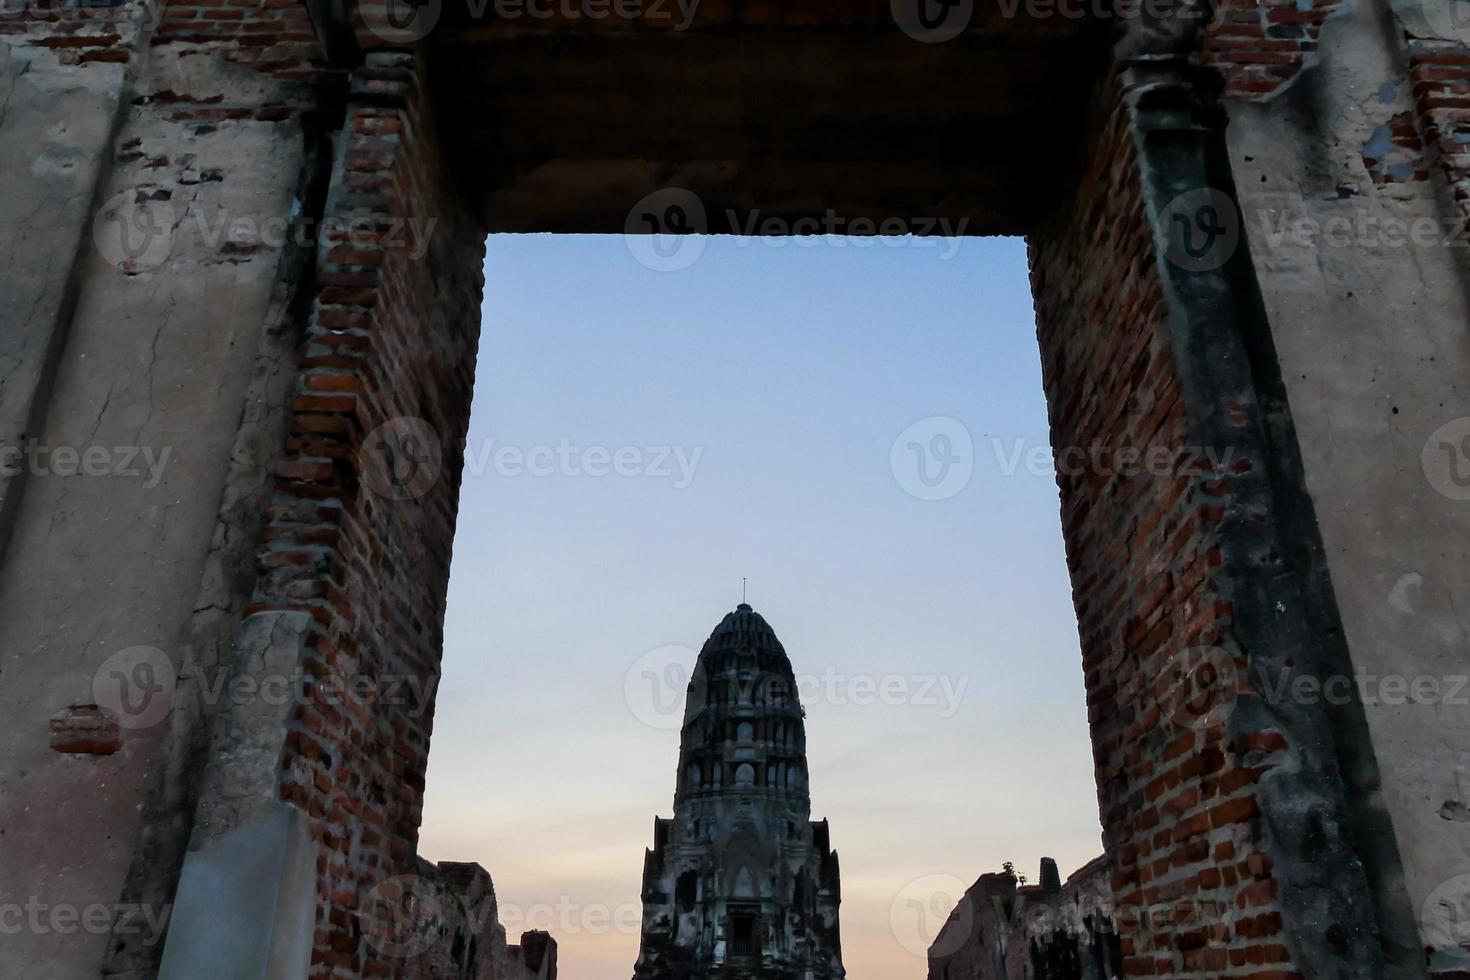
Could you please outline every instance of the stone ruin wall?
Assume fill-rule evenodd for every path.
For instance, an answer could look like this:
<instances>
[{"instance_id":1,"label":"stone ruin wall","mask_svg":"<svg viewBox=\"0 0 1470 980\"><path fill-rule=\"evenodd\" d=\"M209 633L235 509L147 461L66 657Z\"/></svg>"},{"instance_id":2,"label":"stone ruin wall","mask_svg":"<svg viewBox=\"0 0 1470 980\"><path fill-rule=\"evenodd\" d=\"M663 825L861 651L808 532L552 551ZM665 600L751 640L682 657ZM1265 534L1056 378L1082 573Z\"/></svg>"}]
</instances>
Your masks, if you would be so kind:
<instances>
[{"instance_id":1,"label":"stone ruin wall","mask_svg":"<svg viewBox=\"0 0 1470 980\"><path fill-rule=\"evenodd\" d=\"M292 661L319 675L437 677L442 606L477 333L482 242L440 160L421 54L381 50L352 72L328 70L305 8L289 0L196 0L160 8L32 5L0 17L6 103L0 159L14 180L4 197L5 259L19 295L0 312L5 389L0 438L127 440L180 448L161 488L0 478L0 646L33 654L6 669L6 735L1 892L170 903L191 843L199 861L304 846L321 858L295 897L312 911L304 949L315 977L371 975L382 968L351 925L351 910L377 882L414 864L433 701L410 712L308 696L277 716L218 711L197 694L218 670L240 676ZM1224 649L1240 668L1331 674L1365 668L1453 674L1464 646L1455 606L1465 557L1460 512L1424 489L1416 468L1424 435L1464 406L1464 264L1459 254L1364 248L1330 255L1247 228L1249 254L1206 276L1170 266L1164 207L1180 187L1228 184L1245 215L1299 210L1320 220L1358 207L1397 217L1466 217L1470 195L1470 48L1416 4L1232 4L1190 63L1219 72L1221 102L1198 98L1197 77L1123 63L1094 108L1094 131L1063 214L1032 233L1032 274L1055 442L1075 446L1115 432L1137 447L1230 447L1240 468L1151 482L1118 477L1063 480L1061 490L1114 895L1131 906L1183 901L1211 916L1149 923L1124 939L1127 975L1205 976L1253 965L1286 973L1343 963L1344 975L1409 977L1463 972L1450 946L1427 952L1414 920L1444 882L1469 872L1464 717L1375 704L1316 712L1249 696L1225 724L1162 726L1192 676L1181 650ZM51 641L51 624L69 619L78 633L117 636L170 652L184 696L165 726L127 729L88 697L102 654ZM411 214L440 221L423 263L404 260L414 243L272 249L210 239L198 218L265 211L303 226L334 214L386 227ZM421 508L373 492L364 446L408 441L380 424L393 416L423 418L443 436L445 477ZM154 201L176 221L166 265L109 263L90 246L94 214L117 199ZM158 955L124 936L20 953L50 975L146 976ZM1381 954L1315 935L1324 920L1384 936ZM1410 614L1434 626L1412 650L1398 642ZM1296 859L1321 839L1329 858L1306 869ZM58 836L40 812L63 812L76 833ZM45 575L60 554L81 563L76 575ZM1218 129L1188 145L1203 117Z\"/></svg>"},{"instance_id":2,"label":"stone ruin wall","mask_svg":"<svg viewBox=\"0 0 1470 980\"><path fill-rule=\"evenodd\" d=\"M1106 856L1100 856L1061 882L1053 860L1042 858L1039 881L1022 885L1017 877L1005 872L984 874L964 893L929 949L927 980L1108 980L1123 975L1120 930L1132 925L1116 908L1109 883L1110 871Z\"/></svg>"},{"instance_id":3,"label":"stone ruin wall","mask_svg":"<svg viewBox=\"0 0 1470 980\"><path fill-rule=\"evenodd\" d=\"M414 944L424 947L405 959L395 976L405 980L557 980L557 943L547 932L535 930L522 933L517 944L508 944L491 877L478 864L442 862L438 865L419 859L417 875L422 883L416 886L414 897L428 906L410 919L413 928L422 930L423 941Z\"/></svg>"}]
</instances>

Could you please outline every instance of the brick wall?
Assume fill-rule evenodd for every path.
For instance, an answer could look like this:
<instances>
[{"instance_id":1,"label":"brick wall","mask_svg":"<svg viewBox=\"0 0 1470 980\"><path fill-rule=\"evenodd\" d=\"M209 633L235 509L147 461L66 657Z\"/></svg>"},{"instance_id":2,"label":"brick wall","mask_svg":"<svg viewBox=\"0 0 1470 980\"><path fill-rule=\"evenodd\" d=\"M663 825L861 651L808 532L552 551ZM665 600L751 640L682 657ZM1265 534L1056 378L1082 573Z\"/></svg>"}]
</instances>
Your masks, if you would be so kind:
<instances>
[{"instance_id":1,"label":"brick wall","mask_svg":"<svg viewBox=\"0 0 1470 980\"><path fill-rule=\"evenodd\" d=\"M309 813L320 845L320 901L313 976L392 976L395 966L365 944L354 912L362 894L382 879L413 870L442 641L442 624L478 333L484 239L453 198L420 88L421 67L411 54L381 54L355 73L325 216L340 223L319 249L316 299L309 319L285 456L278 464L255 597L247 612L284 609L308 611L318 624L305 668L317 681L293 712L280 779L280 797Z\"/></svg>"},{"instance_id":2,"label":"brick wall","mask_svg":"<svg viewBox=\"0 0 1470 980\"><path fill-rule=\"evenodd\" d=\"M104 4L99 2L66 3L55 0L50 2L8 4L0 9L0 40L55 50L63 64L81 64L99 62L127 63L132 43L138 36L139 27L147 25L148 17L139 3Z\"/></svg>"},{"instance_id":3,"label":"brick wall","mask_svg":"<svg viewBox=\"0 0 1470 980\"><path fill-rule=\"evenodd\" d=\"M928 950L928 980L996 980L1009 976L1025 976L1024 972L1012 973L1007 957L1010 935L1018 920L1018 879L1003 873L989 873L980 876L959 900Z\"/></svg>"},{"instance_id":4,"label":"brick wall","mask_svg":"<svg viewBox=\"0 0 1470 980\"><path fill-rule=\"evenodd\" d=\"M299 0L173 0L162 7L164 13L153 37L153 45L175 45L219 50L227 60L279 78L310 79L323 69L321 50L305 7Z\"/></svg>"},{"instance_id":5,"label":"brick wall","mask_svg":"<svg viewBox=\"0 0 1470 980\"><path fill-rule=\"evenodd\" d=\"M399 921L400 929L379 931L376 935L419 936L392 967L395 980L556 980L558 948L555 939L542 930L521 932L518 944L508 944L506 930L499 920L499 905L490 875L479 864L446 862L436 865L420 858L416 863L412 888L419 903L410 922ZM381 888L371 896L375 901L389 898ZM386 917L402 916L402 908L386 911Z\"/></svg>"},{"instance_id":6,"label":"brick wall","mask_svg":"<svg viewBox=\"0 0 1470 980\"><path fill-rule=\"evenodd\" d=\"M1212 670L1245 672L1232 584L1222 569L1222 526L1239 505L1233 483L1260 465L1247 454L1236 454L1221 472L1195 455L1193 412L1183 392L1153 230L1146 216L1132 122L1119 82L1098 109L1102 120L1075 194L1030 241L1033 285L1054 449L1104 447L1083 473L1059 476L1063 527L1079 625L1100 807L1116 902L1153 912L1122 942L1128 976L1298 976L1300 968L1287 948L1274 865L1262 846L1258 784L1286 760L1290 746L1280 730L1226 722L1235 693L1212 683ZM1116 452L1161 450L1173 463L1164 471L1127 473ZM1246 406L1220 406L1244 427Z\"/></svg>"},{"instance_id":7,"label":"brick wall","mask_svg":"<svg viewBox=\"0 0 1470 980\"><path fill-rule=\"evenodd\" d=\"M320 850L313 976L396 976L405 965L378 952L364 938L358 912L363 896L384 879L414 870L459 481L478 334L484 236L456 198L438 148L421 82L422 67L412 54L376 54L351 75L326 69L305 8L298 0L189 0L166 4L30 5L0 14L0 39L56 51L64 65L130 61L140 40L150 45L150 66L132 81L132 112L182 125L190 136L168 143L123 135L115 163L171 176L190 165L173 152L203 134L243 122L276 124L284 141L299 142L302 114L315 115L308 128L338 127L325 213L279 214L244 212L255 221L290 217L293 236L311 241L316 258L284 453L275 464L253 591L232 617L279 609L308 612L317 624L303 668L315 681L292 713L279 775L279 797L308 813ZM209 720L174 711L166 781L153 796L128 893L168 901L175 886L193 801L188 756ZM408 457L433 448L432 470L408 488L395 481ZM219 262L246 262L270 250L231 239L223 243ZM111 969L125 973L158 957L157 948L119 952ZM183 182L220 181L229 174L202 171Z\"/></svg>"},{"instance_id":8,"label":"brick wall","mask_svg":"<svg viewBox=\"0 0 1470 980\"><path fill-rule=\"evenodd\" d=\"M113 3L102 0L38 0L32 3L8 3L0 13L0 37L58 51L64 63L128 62L136 40L142 36L154 47L172 48L196 55L217 53L229 61L283 79L317 78L324 68L321 50L305 7L299 0L127 0Z\"/></svg>"},{"instance_id":9,"label":"brick wall","mask_svg":"<svg viewBox=\"0 0 1470 980\"><path fill-rule=\"evenodd\" d=\"M1409 37L1407 41L1419 132L1415 134L1429 150L1430 159L1435 160L1445 175L1454 203L1463 219L1470 225L1470 48L1454 41Z\"/></svg>"},{"instance_id":10,"label":"brick wall","mask_svg":"<svg viewBox=\"0 0 1470 980\"><path fill-rule=\"evenodd\" d=\"M956 905L928 952L928 980L1110 980L1121 971L1118 932L1110 886L1110 869L1106 856L1100 856L1068 877L1064 885L1056 876L1056 863L1043 858L1039 881L1024 886L1009 872L982 874Z\"/></svg>"},{"instance_id":11,"label":"brick wall","mask_svg":"<svg viewBox=\"0 0 1470 980\"><path fill-rule=\"evenodd\" d=\"M1044 881L1023 888L1024 907L1018 911L1019 927L1008 949L1008 977L1063 978L1077 977L1081 980L1108 980L1121 974L1120 932L1136 928L1136 922L1118 923L1110 886L1110 870L1106 856L1100 856L1070 875L1065 883L1058 882L1049 888Z\"/></svg>"},{"instance_id":12,"label":"brick wall","mask_svg":"<svg viewBox=\"0 0 1470 980\"><path fill-rule=\"evenodd\" d=\"M1339 0L1221 0L1195 62L1217 68L1225 78L1227 98L1255 98L1274 93L1290 82L1311 59L1316 50L1324 22L1342 4Z\"/></svg>"},{"instance_id":13,"label":"brick wall","mask_svg":"<svg viewBox=\"0 0 1470 980\"><path fill-rule=\"evenodd\" d=\"M1383 135L1385 147L1403 162L1399 169L1388 166L1382 156L1364 158L1376 184L1428 180L1427 162L1437 162L1446 174L1459 213L1470 223L1470 80L1470 48L1463 43L1466 25L1450 3L1443 4L1443 16L1454 29L1454 38L1435 33L1434 25L1419 22L1423 11L1437 11L1435 2L1410 7L1409 22L1401 21L1395 26L1402 32L1416 107L1415 114L1396 117ZM1261 99L1277 95L1314 61L1326 20L1343 9L1342 0L1225 0L1217 10L1194 62L1217 70L1223 79L1225 100Z\"/></svg>"}]
</instances>

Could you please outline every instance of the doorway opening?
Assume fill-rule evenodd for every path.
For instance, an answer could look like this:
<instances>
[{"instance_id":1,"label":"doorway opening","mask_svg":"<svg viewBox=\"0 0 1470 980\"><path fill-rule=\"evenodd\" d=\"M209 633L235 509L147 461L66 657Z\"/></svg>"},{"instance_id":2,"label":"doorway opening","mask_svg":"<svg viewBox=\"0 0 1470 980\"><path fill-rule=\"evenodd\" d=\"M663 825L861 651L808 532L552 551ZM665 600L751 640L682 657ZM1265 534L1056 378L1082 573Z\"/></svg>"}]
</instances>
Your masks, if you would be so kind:
<instances>
[{"instance_id":1,"label":"doorway opening","mask_svg":"<svg viewBox=\"0 0 1470 980\"><path fill-rule=\"evenodd\" d=\"M1102 852L1078 640L1062 541L1025 247L1019 239L704 238L698 260L677 272L648 267L644 242L612 236L493 236L487 247L484 320L462 489L421 854L478 862L491 872L508 938L530 929L550 931L569 975L625 979L639 953L642 854L654 815L666 815L675 782L719 777L678 771L679 735L693 660L713 625L745 597L773 626L789 654L805 719L813 819L827 819L842 862L842 948L849 972L917 976L951 913L978 876L1012 865L1031 881L1043 856L1075 871ZM768 736L747 722L732 726L731 785L768 790L805 774L742 759ZM694 881L679 880L675 902L693 904ZM782 820L776 838L795 839L801 826Z\"/></svg>"}]
</instances>

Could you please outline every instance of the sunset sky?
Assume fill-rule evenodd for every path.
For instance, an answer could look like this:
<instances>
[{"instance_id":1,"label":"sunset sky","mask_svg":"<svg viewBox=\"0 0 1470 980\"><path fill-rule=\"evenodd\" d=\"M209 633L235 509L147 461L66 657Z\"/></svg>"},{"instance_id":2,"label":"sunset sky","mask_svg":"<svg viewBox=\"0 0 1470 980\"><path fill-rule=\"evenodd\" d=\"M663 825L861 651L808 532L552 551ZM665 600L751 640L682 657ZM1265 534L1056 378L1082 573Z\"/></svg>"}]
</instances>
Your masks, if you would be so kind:
<instances>
[{"instance_id":1,"label":"sunset sky","mask_svg":"<svg viewBox=\"0 0 1470 980\"><path fill-rule=\"evenodd\" d=\"M1033 878L1041 855L1055 856L1064 876L1101 852L1078 644L1062 547L1055 480L1044 465L1047 430L1023 244L1013 238L902 242L710 238L687 267L662 272L619 236L495 236L489 243L484 327L455 554L421 851L430 860L476 860L492 874L508 931L546 927L557 937L565 980L629 980L637 953L640 875L655 816L672 813L681 672L749 579L749 601L774 627L804 684L814 819L829 818L842 869L843 961L852 980L922 980L924 946L963 887L1008 860Z\"/></svg>"}]
</instances>

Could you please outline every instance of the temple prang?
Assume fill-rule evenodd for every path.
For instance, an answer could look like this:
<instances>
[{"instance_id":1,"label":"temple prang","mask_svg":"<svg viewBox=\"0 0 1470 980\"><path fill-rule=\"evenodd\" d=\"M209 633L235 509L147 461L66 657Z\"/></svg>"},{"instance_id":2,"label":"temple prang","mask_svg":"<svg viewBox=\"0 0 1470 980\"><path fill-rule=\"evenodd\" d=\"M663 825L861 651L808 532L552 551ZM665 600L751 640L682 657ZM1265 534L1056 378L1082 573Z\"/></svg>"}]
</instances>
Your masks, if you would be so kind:
<instances>
[{"instance_id":1,"label":"temple prang","mask_svg":"<svg viewBox=\"0 0 1470 980\"><path fill-rule=\"evenodd\" d=\"M790 659L766 620L743 602L717 625L700 652L688 687L681 733L673 818L655 818L653 847L646 852L642 885L643 926L634 980L839 980L844 977L838 916L841 899L838 855L832 850L828 822L811 820L805 720Z\"/></svg>"}]
</instances>

